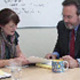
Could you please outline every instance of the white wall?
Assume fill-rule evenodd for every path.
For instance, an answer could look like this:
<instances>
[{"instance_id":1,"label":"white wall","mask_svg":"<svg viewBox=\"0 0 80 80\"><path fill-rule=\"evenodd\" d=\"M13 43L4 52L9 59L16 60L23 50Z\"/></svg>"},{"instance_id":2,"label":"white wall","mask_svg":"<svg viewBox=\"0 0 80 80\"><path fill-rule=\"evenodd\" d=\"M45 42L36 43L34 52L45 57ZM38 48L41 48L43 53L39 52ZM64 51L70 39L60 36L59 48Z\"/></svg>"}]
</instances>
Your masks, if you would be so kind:
<instances>
[{"instance_id":1,"label":"white wall","mask_svg":"<svg viewBox=\"0 0 80 80\"><path fill-rule=\"evenodd\" d=\"M47 53L51 53L52 52L55 45L55 44L57 37L57 32L56 28L36 28L38 29L32 28L33 29L30 28L28 29L17 29L18 33L20 34L19 41L20 46L22 51L24 51L22 52L26 54L25 55L29 56L33 56L33 55L41 57L44 57Z\"/></svg>"},{"instance_id":2,"label":"white wall","mask_svg":"<svg viewBox=\"0 0 80 80\"><path fill-rule=\"evenodd\" d=\"M19 27L35 27L33 26L40 27L38 26L42 27L45 26L43 27L47 27L51 26L49 27L55 26L58 24L56 23L62 19L61 13L62 15L62 2L65 0L0 0L0 10L4 8L9 8L13 10L19 15L20 19Z\"/></svg>"}]
</instances>

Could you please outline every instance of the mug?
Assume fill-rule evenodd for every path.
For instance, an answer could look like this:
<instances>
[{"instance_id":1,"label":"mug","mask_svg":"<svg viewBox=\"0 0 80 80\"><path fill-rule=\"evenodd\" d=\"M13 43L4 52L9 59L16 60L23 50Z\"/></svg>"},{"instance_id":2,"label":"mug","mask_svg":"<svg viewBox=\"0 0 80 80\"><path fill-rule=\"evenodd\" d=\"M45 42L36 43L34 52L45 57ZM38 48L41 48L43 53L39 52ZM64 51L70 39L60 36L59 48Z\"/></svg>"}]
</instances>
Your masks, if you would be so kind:
<instances>
[{"instance_id":1,"label":"mug","mask_svg":"<svg viewBox=\"0 0 80 80\"><path fill-rule=\"evenodd\" d=\"M57 60L52 60L52 71L58 73L59 72L63 72L67 70L68 70L68 65L70 64L66 61L60 60L62 59L59 60L55 59ZM65 66L66 66L66 67L65 68Z\"/></svg>"}]
</instances>

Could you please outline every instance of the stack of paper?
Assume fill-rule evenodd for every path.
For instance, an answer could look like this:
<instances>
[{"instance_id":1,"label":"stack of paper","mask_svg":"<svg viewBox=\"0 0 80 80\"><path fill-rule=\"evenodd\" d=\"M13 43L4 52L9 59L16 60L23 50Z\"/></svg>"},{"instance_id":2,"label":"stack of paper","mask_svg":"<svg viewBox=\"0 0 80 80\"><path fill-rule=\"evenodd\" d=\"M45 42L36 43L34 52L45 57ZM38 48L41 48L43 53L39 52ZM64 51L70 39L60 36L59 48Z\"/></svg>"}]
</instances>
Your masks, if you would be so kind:
<instances>
[{"instance_id":1,"label":"stack of paper","mask_svg":"<svg viewBox=\"0 0 80 80\"><path fill-rule=\"evenodd\" d=\"M8 73L1 70L0 71L0 79L5 78L11 77L11 74Z\"/></svg>"}]
</instances>

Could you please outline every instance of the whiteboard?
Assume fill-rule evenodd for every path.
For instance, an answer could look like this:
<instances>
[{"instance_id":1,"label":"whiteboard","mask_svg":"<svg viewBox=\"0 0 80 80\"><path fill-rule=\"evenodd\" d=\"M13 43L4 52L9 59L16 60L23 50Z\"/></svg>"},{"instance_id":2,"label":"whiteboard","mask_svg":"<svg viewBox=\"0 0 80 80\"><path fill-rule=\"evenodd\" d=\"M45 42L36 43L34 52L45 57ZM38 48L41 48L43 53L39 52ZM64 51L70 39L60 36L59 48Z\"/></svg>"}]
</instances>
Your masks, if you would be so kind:
<instances>
[{"instance_id":1,"label":"whiteboard","mask_svg":"<svg viewBox=\"0 0 80 80\"><path fill-rule=\"evenodd\" d=\"M57 25L58 21L60 21L62 18L62 4L63 0L0 0L0 10L4 8L9 8L15 11L19 16L21 21L20 22L18 26L19 28L28 27L55 27Z\"/></svg>"}]
</instances>

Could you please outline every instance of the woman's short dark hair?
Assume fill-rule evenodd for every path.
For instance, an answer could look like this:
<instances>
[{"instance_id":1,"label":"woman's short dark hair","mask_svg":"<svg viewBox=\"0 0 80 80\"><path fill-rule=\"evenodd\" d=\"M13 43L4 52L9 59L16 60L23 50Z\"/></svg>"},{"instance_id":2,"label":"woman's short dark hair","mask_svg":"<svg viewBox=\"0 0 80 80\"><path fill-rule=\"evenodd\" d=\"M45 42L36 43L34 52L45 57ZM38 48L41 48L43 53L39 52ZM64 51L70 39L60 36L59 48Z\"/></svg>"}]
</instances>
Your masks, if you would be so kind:
<instances>
[{"instance_id":1,"label":"woman's short dark hair","mask_svg":"<svg viewBox=\"0 0 80 80\"><path fill-rule=\"evenodd\" d=\"M18 24L20 20L18 15L12 10L8 8L5 8L1 10L0 13L0 25L5 25L11 21L12 21L17 25Z\"/></svg>"}]
</instances>

